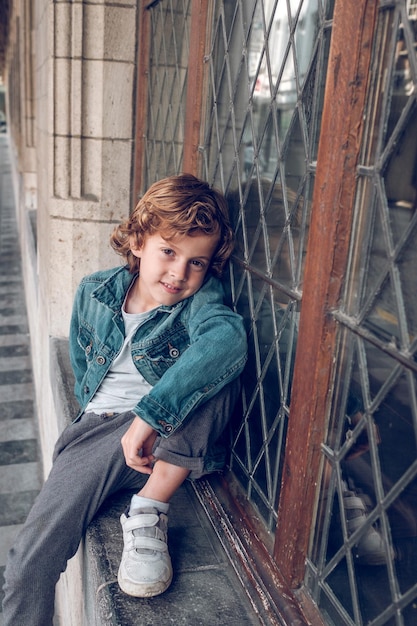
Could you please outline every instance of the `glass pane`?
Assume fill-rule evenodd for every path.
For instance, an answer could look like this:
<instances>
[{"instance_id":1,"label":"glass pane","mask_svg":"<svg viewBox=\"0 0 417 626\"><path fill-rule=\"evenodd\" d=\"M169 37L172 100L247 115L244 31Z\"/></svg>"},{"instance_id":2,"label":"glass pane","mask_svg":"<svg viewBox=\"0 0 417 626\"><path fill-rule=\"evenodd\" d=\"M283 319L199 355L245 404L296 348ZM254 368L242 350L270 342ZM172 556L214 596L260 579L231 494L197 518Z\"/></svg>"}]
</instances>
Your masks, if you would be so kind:
<instances>
[{"instance_id":1,"label":"glass pane","mask_svg":"<svg viewBox=\"0 0 417 626\"><path fill-rule=\"evenodd\" d=\"M341 311L334 314L341 324L334 393L327 441L323 449L323 478L317 525L308 578L313 593L330 624L381 624L411 626L417 622L417 573L414 565L417 555L417 403L416 325L417 209L417 109L414 95L417 86L416 65L416 3L403 1L380 11L375 38L373 75L369 91L368 112L359 175L349 269Z\"/></svg>"},{"instance_id":2,"label":"glass pane","mask_svg":"<svg viewBox=\"0 0 417 626\"><path fill-rule=\"evenodd\" d=\"M144 170L144 187L146 188L155 181L168 175L179 173L182 167L184 128L184 117L189 49L189 36L191 0L173 0L169 3L160 3L150 10L151 21L150 58L148 81L148 118L145 143L146 166Z\"/></svg>"},{"instance_id":3,"label":"glass pane","mask_svg":"<svg viewBox=\"0 0 417 626\"><path fill-rule=\"evenodd\" d=\"M234 441L230 465L250 501L258 510L268 530L275 526L282 463L287 425L302 286L304 262L315 164L312 160L317 150L317 140L327 61L329 34L323 4L317 0L249 0L232 3L217 2L213 17L211 50L208 60L211 79L206 134L202 148L205 178L225 192L232 211L237 243L231 273L231 287L234 305L247 321L249 341L249 361L243 377L243 416L234 426Z\"/></svg>"}]
</instances>

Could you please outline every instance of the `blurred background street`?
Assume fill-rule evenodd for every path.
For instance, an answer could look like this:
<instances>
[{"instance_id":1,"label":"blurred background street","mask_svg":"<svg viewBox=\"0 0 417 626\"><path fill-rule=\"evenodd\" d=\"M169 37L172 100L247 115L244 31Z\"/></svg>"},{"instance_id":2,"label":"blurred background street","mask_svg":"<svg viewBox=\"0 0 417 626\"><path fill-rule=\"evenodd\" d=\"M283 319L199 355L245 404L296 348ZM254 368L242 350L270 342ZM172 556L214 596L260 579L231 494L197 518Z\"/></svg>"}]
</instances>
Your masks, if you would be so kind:
<instances>
[{"instance_id":1,"label":"blurred background street","mask_svg":"<svg viewBox=\"0 0 417 626\"><path fill-rule=\"evenodd\" d=\"M42 480L38 451L34 398L28 329L17 227L13 196L10 161L7 134L0 134L0 407L0 576L1 586L0 597L3 598L3 575L8 551L20 527L23 523L40 488ZM0 626L3 618L0 611Z\"/></svg>"}]
</instances>

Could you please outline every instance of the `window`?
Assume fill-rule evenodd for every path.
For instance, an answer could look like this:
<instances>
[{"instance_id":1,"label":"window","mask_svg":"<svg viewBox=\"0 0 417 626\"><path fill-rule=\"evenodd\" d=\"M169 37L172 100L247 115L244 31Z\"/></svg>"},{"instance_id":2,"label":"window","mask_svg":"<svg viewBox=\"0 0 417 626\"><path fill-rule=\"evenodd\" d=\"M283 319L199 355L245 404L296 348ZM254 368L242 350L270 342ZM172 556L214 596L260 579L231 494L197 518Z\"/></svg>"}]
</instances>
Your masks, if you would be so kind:
<instances>
[{"instance_id":1,"label":"window","mask_svg":"<svg viewBox=\"0 0 417 626\"><path fill-rule=\"evenodd\" d=\"M340 326L334 394L328 438L323 448L325 464L320 515L309 572L309 582L330 624L415 624L416 618L417 575L415 570L417 525L417 377L416 353L417 347L416 289L417 187L417 109L414 95L417 75L415 3L407 2L381 8L374 42L372 80L368 92L365 131L359 167L349 265L342 302L334 314ZM368 517L359 514L361 501Z\"/></svg>"},{"instance_id":2,"label":"window","mask_svg":"<svg viewBox=\"0 0 417 626\"><path fill-rule=\"evenodd\" d=\"M232 422L230 463L225 482L208 481L201 486L202 501L217 493L222 504L231 493L244 517L239 546L261 570L267 552L288 587L299 588L314 598L326 623L410 626L415 622L416 577L417 413L416 382L416 177L417 75L415 2L404 0L354 4L321 0L244 0L195 3L175 0L151 3L146 13L149 54L140 59L146 81L139 84L145 103L136 141L144 147L141 185L145 188L157 178L184 170L199 174L226 194L231 208L237 243L227 280L231 304L245 317L251 354L243 379L242 402ZM268 567L261 573L263 600L273 592L275 575ZM376 543L372 564L366 563L364 549L369 534ZM237 519L230 507L221 525L234 533ZM253 528L259 532L263 556L255 555Z\"/></svg>"}]
</instances>

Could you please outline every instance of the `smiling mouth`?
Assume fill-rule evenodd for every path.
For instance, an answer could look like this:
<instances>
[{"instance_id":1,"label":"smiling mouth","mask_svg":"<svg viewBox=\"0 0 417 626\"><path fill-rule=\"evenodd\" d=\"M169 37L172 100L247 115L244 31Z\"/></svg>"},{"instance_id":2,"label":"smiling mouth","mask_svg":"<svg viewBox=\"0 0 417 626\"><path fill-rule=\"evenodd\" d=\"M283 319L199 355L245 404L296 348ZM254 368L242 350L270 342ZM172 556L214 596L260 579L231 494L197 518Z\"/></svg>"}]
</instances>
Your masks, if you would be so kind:
<instances>
[{"instance_id":1,"label":"smiling mouth","mask_svg":"<svg viewBox=\"0 0 417 626\"><path fill-rule=\"evenodd\" d=\"M181 289L172 285L171 284L162 282L161 284L162 284L165 289L171 293L177 293L181 291Z\"/></svg>"}]
</instances>

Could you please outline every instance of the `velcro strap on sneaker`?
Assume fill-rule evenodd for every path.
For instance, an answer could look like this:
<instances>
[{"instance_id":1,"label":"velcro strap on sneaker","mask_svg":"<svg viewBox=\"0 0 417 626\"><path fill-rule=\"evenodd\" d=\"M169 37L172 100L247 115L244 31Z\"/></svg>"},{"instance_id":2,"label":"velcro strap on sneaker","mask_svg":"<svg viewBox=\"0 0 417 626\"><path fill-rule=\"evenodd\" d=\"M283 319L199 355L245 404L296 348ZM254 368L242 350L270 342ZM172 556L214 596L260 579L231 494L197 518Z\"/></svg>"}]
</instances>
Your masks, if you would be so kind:
<instances>
[{"instance_id":1,"label":"velcro strap on sneaker","mask_svg":"<svg viewBox=\"0 0 417 626\"><path fill-rule=\"evenodd\" d=\"M143 513L129 518L128 517L124 525L125 530L130 531L141 528L148 527L152 527L157 525L159 521L159 515L150 513L148 514Z\"/></svg>"},{"instance_id":2,"label":"velcro strap on sneaker","mask_svg":"<svg viewBox=\"0 0 417 626\"><path fill-rule=\"evenodd\" d=\"M166 552L168 548L166 542L158 539L149 537L140 536L138 537L134 537L133 545L134 549L144 549L157 551L162 552Z\"/></svg>"},{"instance_id":3,"label":"velcro strap on sneaker","mask_svg":"<svg viewBox=\"0 0 417 626\"><path fill-rule=\"evenodd\" d=\"M353 496L345 496L343 499L344 507L347 509L357 509L361 510L365 512L367 510L363 501L360 497L352 495Z\"/></svg>"}]
</instances>

